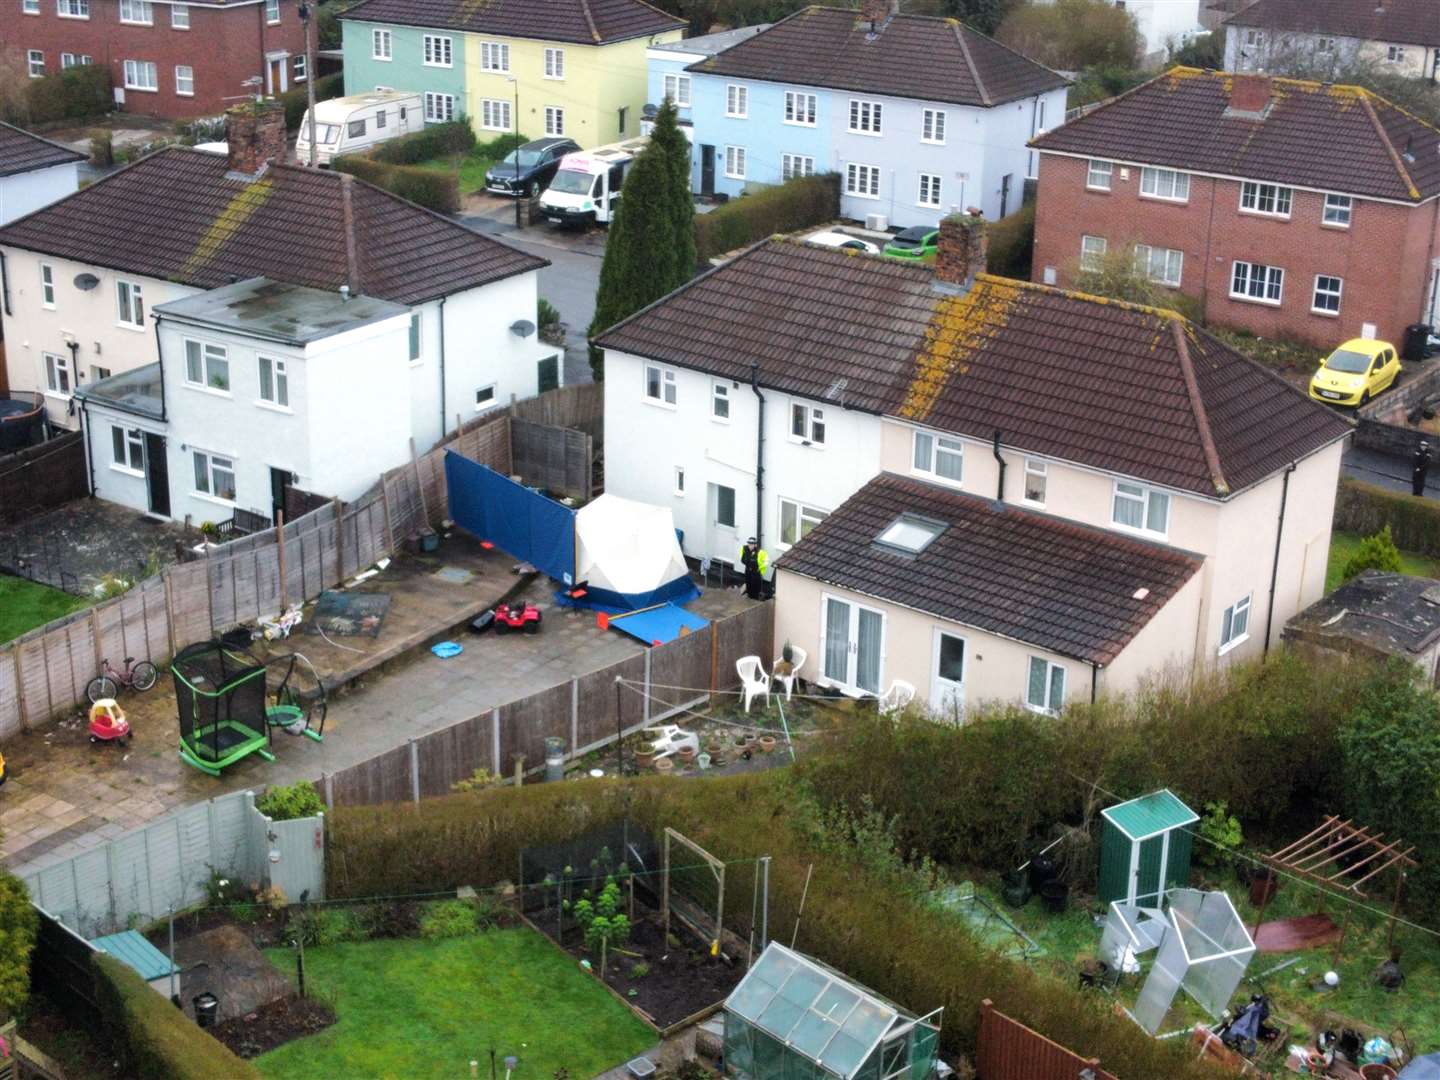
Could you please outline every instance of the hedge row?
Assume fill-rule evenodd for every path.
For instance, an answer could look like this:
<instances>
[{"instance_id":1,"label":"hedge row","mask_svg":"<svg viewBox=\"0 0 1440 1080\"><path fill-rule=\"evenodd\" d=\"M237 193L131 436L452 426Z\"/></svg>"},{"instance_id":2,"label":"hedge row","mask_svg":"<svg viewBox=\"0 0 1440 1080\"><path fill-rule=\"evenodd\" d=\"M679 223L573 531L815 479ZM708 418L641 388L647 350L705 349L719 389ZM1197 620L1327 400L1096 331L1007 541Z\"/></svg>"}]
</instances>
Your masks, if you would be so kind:
<instances>
[{"instance_id":1,"label":"hedge row","mask_svg":"<svg viewBox=\"0 0 1440 1080\"><path fill-rule=\"evenodd\" d=\"M1031 202L1023 205L1020 210L988 225L987 271L993 274L1028 281L1031 275L1034 239L1036 204Z\"/></svg>"},{"instance_id":2,"label":"hedge row","mask_svg":"<svg viewBox=\"0 0 1440 1080\"><path fill-rule=\"evenodd\" d=\"M460 199L458 175L406 165L394 165L361 155L343 155L333 160L332 166L335 170L348 173L419 205L441 213L452 214L460 210Z\"/></svg>"},{"instance_id":3,"label":"hedge row","mask_svg":"<svg viewBox=\"0 0 1440 1080\"><path fill-rule=\"evenodd\" d=\"M695 221L697 259L703 263L716 256L748 245L765 237L831 221L839 217L840 181L838 174L829 173L795 179L734 199L706 214L696 214Z\"/></svg>"},{"instance_id":4,"label":"hedge row","mask_svg":"<svg viewBox=\"0 0 1440 1080\"><path fill-rule=\"evenodd\" d=\"M1440 505L1433 500L1415 497L1344 477L1339 486L1334 517L1334 527L1366 536L1379 532L1388 525L1397 548L1440 558Z\"/></svg>"},{"instance_id":5,"label":"hedge row","mask_svg":"<svg viewBox=\"0 0 1440 1080\"><path fill-rule=\"evenodd\" d=\"M280 96L285 112L286 129L292 132L298 131L308 107L308 99L306 86L302 85L285 92ZM343 71L319 78L315 84L315 93L317 102L329 100L344 95Z\"/></svg>"},{"instance_id":6,"label":"hedge row","mask_svg":"<svg viewBox=\"0 0 1440 1080\"><path fill-rule=\"evenodd\" d=\"M370 155L375 160L396 165L412 165L442 157L467 154L476 146L476 137L468 121L462 119L446 123L427 125L418 131L379 143L371 150Z\"/></svg>"},{"instance_id":7,"label":"hedge row","mask_svg":"<svg viewBox=\"0 0 1440 1080\"><path fill-rule=\"evenodd\" d=\"M36 79L28 80L15 100L6 101L0 96L0 119L34 125L89 119L109 112L113 107L112 79L108 65L92 64L74 67Z\"/></svg>"},{"instance_id":8,"label":"hedge row","mask_svg":"<svg viewBox=\"0 0 1440 1080\"><path fill-rule=\"evenodd\" d=\"M146 1080L212 1080L222 1077L232 1080L259 1080L260 1074L250 1063L239 1058L148 985L133 969L111 956L102 953L93 958L99 1013L94 1019L103 1026L113 1042L129 1063L127 1074Z\"/></svg>"}]
</instances>

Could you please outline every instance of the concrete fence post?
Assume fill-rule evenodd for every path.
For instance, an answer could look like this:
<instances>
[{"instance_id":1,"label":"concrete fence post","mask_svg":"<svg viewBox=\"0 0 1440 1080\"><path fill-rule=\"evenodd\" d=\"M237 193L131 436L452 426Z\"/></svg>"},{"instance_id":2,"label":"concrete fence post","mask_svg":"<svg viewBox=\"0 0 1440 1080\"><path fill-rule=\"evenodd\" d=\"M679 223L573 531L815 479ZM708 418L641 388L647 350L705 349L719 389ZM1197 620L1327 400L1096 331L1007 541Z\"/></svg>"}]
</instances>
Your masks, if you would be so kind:
<instances>
[{"instance_id":1,"label":"concrete fence post","mask_svg":"<svg viewBox=\"0 0 1440 1080\"><path fill-rule=\"evenodd\" d=\"M408 742L412 799L417 805L420 801L420 788L419 765L418 744L414 738L410 738Z\"/></svg>"},{"instance_id":2,"label":"concrete fence post","mask_svg":"<svg viewBox=\"0 0 1440 1080\"><path fill-rule=\"evenodd\" d=\"M327 810L333 810L334 806L334 796L333 775L327 772L322 774L322 778L324 791L324 798Z\"/></svg>"},{"instance_id":3,"label":"concrete fence post","mask_svg":"<svg viewBox=\"0 0 1440 1080\"><path fill-rule=\"evenodd\" d=\"M647 648L644 653L644 695L642 701L642 717L644 722L648 727L651 717L652 663L653 649Z\"/></svg>"},{"instance_id":4,"label":"concrete fence post","mask_svg":"<svg viewBox=\"0 0 1440 1080\"><path fill-rule=\"evenodd\" d=\"M577 755L579 746L578 723L579 701L579 682L578 677L572 677L571 684L570 733L570 739L569 754L572 759Z\"/></svg>"},{"instance_id":5,"label":"concrete fence post","mask_svg":"<svg viewBox=\"0 0 1440 1080\"><path fill-rule=\"evenodd\" d=\"M501 775L502 767L500 758L501 752L500 709L496 707L491 711L492 723L492 759L493 767L491 771L497 777Z\"/></svg>"}]
</instances>

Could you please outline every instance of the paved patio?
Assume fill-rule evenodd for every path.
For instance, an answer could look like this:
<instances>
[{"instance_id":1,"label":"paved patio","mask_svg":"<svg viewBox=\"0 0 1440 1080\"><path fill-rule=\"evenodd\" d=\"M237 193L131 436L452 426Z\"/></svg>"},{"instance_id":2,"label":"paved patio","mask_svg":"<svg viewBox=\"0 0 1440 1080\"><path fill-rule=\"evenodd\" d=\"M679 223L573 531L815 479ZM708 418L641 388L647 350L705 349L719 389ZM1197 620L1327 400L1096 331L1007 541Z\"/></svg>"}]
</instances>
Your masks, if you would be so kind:
<instances>
[{"instance_id":1,"label":"paved patio","mask_svg":"<svg viewBox=\"0 0 1440 1080\"><path fill-rule=\"evenodd\" d=\"M94 498L79 498L11 529L0 531L0 568L81 595L90 596L108 573L135 580L176 561L175 541L184 537L184 527L149 517L124 506Z\"/></svg>"}]
</instances>

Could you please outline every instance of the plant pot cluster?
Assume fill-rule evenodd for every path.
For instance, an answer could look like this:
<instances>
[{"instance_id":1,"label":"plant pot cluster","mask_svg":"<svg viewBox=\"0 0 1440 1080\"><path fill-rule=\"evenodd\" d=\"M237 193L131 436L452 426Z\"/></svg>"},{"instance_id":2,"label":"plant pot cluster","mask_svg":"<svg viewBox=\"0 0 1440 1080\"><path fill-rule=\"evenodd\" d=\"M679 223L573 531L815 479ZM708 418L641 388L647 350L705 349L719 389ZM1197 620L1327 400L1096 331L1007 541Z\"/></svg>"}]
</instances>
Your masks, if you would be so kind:
<instances>
[{"instance_id":1,"label":"plant pot cluster","mask_svg":"<svg viewBox=\"0 0 1440 1080\"><path fill-rule=\"evenodd\" d=\"M1031 860L1028 869L1011 871L1002 877L1002 896L1009 906L1017 908L1024 907L1033 895L1038 894L1047 910L1058 915L1067 909L1069 901L1069 887L1059 876L1057 863L1053 857L1042 853Z\"/></svg>"}]
</instances>

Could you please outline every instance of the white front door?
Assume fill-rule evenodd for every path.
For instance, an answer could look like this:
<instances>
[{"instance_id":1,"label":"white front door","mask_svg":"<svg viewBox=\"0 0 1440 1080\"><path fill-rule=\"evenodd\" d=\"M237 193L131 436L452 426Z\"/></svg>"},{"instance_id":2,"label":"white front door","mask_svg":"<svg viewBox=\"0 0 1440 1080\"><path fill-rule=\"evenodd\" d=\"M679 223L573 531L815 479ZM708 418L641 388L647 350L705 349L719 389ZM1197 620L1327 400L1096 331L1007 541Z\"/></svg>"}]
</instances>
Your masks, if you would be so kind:
<instances>
[{"instance_id":1,"label":"white front door","mask_svg":"<svg viewBox=\"0 0 1440 1080\"><path fill-rule=\"evenodd\" d=\"M826 593L822 598L822 675L825 681L854 696L865 694L878 695L881 691L884 638L884 616L882 612Z\"/></svg>"},{"instance_id":2,"label":"white front door","mask_svg":"<svg viewBox=\"0 0 1440 1080\"><path fill-rule=\"evenodd\" d=\"M707 484L707 523L706 552L713 559L722 561L740 569L740 538L736 527L737 503L737 492L735 488L711 482Z\"/></svg>"},{"instance_id":3,"label":"white front door","mask_svg":"<svg viewBox=\"0 0 1440 1080\"><path fill-rule=\"evenodd\" d=\"M931 711L939 719L958 724L963 717L964 701L964 684L966 660L966 643L963 638L936 628L934 632L934 641L932 663L932 684L930 696Z\"/></svg>"}]
</instances>

